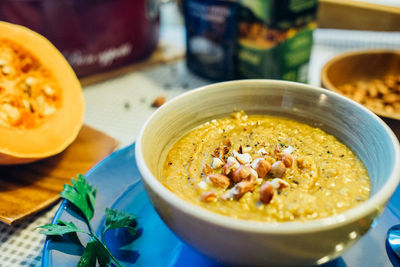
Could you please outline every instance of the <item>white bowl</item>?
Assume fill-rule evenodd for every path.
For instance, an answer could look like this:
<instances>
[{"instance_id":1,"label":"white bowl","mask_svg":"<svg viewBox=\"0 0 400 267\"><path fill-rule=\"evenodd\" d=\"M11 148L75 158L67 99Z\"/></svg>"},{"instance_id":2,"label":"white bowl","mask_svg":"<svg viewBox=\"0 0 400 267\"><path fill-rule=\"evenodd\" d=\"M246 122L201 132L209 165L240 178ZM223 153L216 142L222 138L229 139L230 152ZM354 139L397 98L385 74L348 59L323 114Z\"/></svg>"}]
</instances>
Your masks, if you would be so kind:
<instances>
[{"instance_id":1,"label":"white bowl","mask_svg":"<svg viewBox=\"0 0 400 267\"><path fill-rule=\"evenodd\" d=\"M291 266L302 265L321 264L337 257L367 232L375 218L380 214L399 183L400 173L400 152L398 140L390 129L381 119L364 107L336 93L323 89L299 83L271 80L242 80L213 84L194 90L177 97L163 105L147 121L140 132L136 145L136 160L148 195L153 205L163 220L177 236L200 252L220 261L230 264L253 265L286 265ZM182 200L161 184L156 177L160 174L167 153L173 143L189 130L204 122L230 114L234 109L243 110L250 114L267 114L288 117L319 127L338 138L358 154L368 170L371 180L371 196L367 201L339 215L307 222L287 222L275 224L236 219L217 214Z\"/></svg>"}]
</instances>

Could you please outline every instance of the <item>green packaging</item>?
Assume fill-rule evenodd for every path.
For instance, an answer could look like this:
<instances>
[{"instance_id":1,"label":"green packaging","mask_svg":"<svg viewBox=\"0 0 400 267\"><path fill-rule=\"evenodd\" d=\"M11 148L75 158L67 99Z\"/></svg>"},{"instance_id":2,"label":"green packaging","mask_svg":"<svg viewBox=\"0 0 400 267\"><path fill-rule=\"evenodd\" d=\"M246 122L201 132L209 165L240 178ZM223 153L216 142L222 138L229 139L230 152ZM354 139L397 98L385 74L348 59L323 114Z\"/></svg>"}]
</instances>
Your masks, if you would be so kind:
<instances>
[{"instance_id":1,"label":"green packaging","mask_svg":"<svg viewBox=\"0 0 400 267\"><path fill-rule=\"evenodd\" d=\"M307 82L307 74L308 64L311 52L313 31L316 26L316 22L317 0L240 0L241 6L239 20L238 47L238 73L243 78L260 78L279 79L303 82Z\"/></svg>"}]
</instances>

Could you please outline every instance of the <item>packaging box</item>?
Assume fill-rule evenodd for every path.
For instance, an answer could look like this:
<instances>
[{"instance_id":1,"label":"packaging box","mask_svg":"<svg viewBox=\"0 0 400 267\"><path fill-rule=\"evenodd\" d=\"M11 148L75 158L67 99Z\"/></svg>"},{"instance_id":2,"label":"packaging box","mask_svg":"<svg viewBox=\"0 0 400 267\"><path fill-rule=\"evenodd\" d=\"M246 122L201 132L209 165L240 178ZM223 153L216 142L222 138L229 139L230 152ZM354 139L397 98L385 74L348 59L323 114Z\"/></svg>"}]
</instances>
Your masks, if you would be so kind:
<instances>
[{"instance_id":1,"label":"packaging box","mask_svg":"<svg viewBox=\"0 0 400 267\"><path fill-rule=\"evenodd\" d=\"M317 0L240 0L238 36L237 67L238 73L241 78L262 78L279 79L306 82L308 66L312 45L312 35L316 25Z\"/></svg>"},{"instance_id":2,"label":"packaging box","mask_svg":"<svg viewBox=\"0 0 400 267\"><path fill-rule=\"evenodd\" d=\"M183 7L185 19L186 33L186 60L188 68L200 76L217 81L228 80L236 78L236 54L237 36L238 2L233 0L183 0Z\"/></svg>"}]
</instances>

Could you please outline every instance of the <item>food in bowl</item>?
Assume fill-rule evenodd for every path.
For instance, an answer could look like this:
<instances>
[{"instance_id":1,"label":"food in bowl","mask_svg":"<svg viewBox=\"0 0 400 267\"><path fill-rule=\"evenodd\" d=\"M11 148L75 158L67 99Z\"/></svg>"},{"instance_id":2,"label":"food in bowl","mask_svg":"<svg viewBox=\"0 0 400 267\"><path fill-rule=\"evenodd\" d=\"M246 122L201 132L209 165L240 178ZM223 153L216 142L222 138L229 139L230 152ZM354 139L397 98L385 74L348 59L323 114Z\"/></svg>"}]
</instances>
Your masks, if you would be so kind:
<instances>
[{"instance_id":1,"label":"food in bowl","mask_svg":"<svg viewBox=\"0 0 400 267\"><path fill-rule=\"evenodd\" d=\"M160 180L167 188L183 199L214 212L236 218L269 222L304 221L328 217L345 211L367 200L370 192L370 184L368 172L363 163L349 148L333 136L318 128L286 118L261 115L247 115L243 112L236 112L231 116L205 123L192 130L175 143L168 153Z\"/></svg>"},{"instance_id":2,"label":"food in bowl","mask_svg":"<svg viewBox=\"0 0 400 267\"><path fill-rule=\"evenodd\" d=\"M154 112L143 127L136 142L136 160L147 193L157 212L170 229L182 240L200 252L223 263L245 266L308 266L324 263L340 256L367 232L371 225L380 214L399 183L400 175L400 150L397 138L387 125L377 116L362 106L334 92L305 84L284 81L264 80L243 80L213 84L188 92L169 101ZM332 135L345 144L361 159L368 171L371 187L369 198L364 202L337 215L313 220L270 223L261 221L234 218L216 213L184 200L166 187L160 180L168 153L173 146L184 134L208 121L229 116L233 110L245 110L247 114L256 114L288 118L319 128ZM356 261L362 257L360 253L355 253ZM347 255L343 258L345 262L352 256Z\"/></svg>"},{"instance_id":3,"label":"food in bowl","mask_svg":"<svg viewBox=\"0 0 400 267\"><path fill-rule=\"evenodd\" d=\"M348 97L360 103L373 110L381 111L389 113L400 113L400 75L387 75L380 79L374 79L370 81L360 81L353 83L348 83L338 86L338 90Z\"/></svg>"}]
</instances>

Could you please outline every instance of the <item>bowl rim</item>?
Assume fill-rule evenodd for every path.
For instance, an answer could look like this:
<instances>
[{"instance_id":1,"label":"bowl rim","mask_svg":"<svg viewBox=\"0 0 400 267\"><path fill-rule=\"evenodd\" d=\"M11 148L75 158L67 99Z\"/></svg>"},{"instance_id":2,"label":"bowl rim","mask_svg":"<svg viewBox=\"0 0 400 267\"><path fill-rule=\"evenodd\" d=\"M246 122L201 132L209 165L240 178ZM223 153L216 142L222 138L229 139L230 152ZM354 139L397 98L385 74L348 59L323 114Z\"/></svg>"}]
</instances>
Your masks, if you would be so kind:
<instances>
[{"instance_id":1,"label":"bowl rim","mask_svg":"<svg viewBox=\"0 0 400 267\"><path fill-rule=\"evenodd\" d=\"M357 206L339 214L325 218L312 220L304 222L280 222L274 223L250 220L238 219L226 216L213 212L184 200L180 198L162 184L151 172L147 166L142 156L143 150L142 141L144 132L147 126L157 115L175 104L175 102L204 90L215 90L219 87L224 87L239 84L248 85L254 84L283 85L286 87L297 87L303 90L316 91L339 98L342 101L349 102L365 112L372 119L380 124L389 137L394 149L394 153L395 157L394 162L400 161L400 148L398 140L394 133L385 122L371 111L356 102L345 97L335 92L311 85L288 81L261 79L248 79L244 80L239 80L209 84L192 90L182 94L168 101L151 115L145 122L140 131L136 142L135 155L138 168L144 182L156 194L170 205L184 213L203 221L217 225L223 228L228 228L234 230L251 232L256 233L281 234L294 234L313 233L327 230L339 227L364 218L375 212L381 213L388 200L394 192L400 180L400 164L395 165L387 181L382 188L366 201Z\"/></svg>"}]
</instances>

